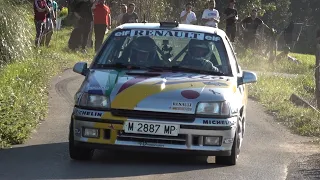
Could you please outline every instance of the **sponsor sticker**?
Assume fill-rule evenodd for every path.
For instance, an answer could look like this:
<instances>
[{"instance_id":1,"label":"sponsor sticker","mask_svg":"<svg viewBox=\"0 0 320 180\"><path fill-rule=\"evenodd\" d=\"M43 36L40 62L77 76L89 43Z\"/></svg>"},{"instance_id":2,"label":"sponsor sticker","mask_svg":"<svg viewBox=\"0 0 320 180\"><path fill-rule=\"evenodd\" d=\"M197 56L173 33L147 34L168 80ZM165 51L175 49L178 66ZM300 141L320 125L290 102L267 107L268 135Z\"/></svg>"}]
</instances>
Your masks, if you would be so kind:
<instances>
[{"instance_id":1,"label":"sponsor sticker","mask_svg":"<svg viewBox=\"0 0 320 180\"><path fill-rule=\"evenodd\" d=\"M156 147L165 147L163 146L165 145L156 143L144 142L140 142L140 144L139 142L140 146Z\"/></svg>"},{"instance_id":2,"label":"sponsor sticker","mask_svg":"<svg viewBox=\"0 0 320 180\"><path fill-rule=\"evenodd\" d=\"M216 41L221 41L221 38L218 36L206 33L191 32L185 31L164 30L163 30L123 30L125 31L120 31L116 32L114 36L118 37L123 36L146 36L171 37L184 38L201 40Z\"/></svg>"},{"instance_id":3,"label":"sponsor sticker","mask_svg":"<svg viewBox=\"0 0 320 180\"><path fill-rule=\"evenodd\" d=\"M228 86L228 84L220 82L208 81L204 81L203 84L208 85L222 86Z\"/></svg>"},{"instance_id":4,"label":"sponsor sticker","mask_svg":"<svg viewBox=\"0 0 320 180\"><path fill-rule=\"evenodd\" d=\"M107 86L103 87L105 86L91 86L87 89L90 90L109 90L109 87Z\"/></svg>"},{"instance_id":5,"label":"sponsor sticker","mask_svg":"<svg viewBox=\"0 0 320 180\"><path fill-rule=\"evenodd\" d=\"M100 118L103 114L103 112L99 111L84 110L78 109L77 109L75 113L76 115L81 116L87 117L91 117L98 118L96 117Z\"/></svg>"},{"instance_id":6,"label":"sponsor sticker","mask_svg":"<svg viewBox=\"0 0 320 180\"><path fill-rule=\"evenodd\" d=\"M193 104L190 102L181 102L175 101L173 102L172 103L171 108L172 110L183 111L192 111Z\"/></svg>"},{"instance_id":7,"label":"sponsor sticker","mask_svg":"<svg viewBox=\"0 0 320 180\"><path fill-rule=\"evenodd\" d=\"M233 122L228 120L203 120L203 124L218 125L229 125L233 124Z\"/></svg>"}]
</instances>

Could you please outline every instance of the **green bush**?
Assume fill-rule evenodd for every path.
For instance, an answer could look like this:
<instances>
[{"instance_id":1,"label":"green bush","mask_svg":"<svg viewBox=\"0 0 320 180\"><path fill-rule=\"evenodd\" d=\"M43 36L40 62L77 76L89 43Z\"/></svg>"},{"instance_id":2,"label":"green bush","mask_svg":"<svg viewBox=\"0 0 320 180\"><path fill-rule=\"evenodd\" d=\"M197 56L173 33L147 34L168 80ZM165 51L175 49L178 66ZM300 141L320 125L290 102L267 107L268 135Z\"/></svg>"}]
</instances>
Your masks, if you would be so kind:
<instances>
[{"instance_id":1,"label":"green bush","mask_svg":"<svg viewBox=\"0 0 320 180\"><path fill-rule=\"evenodd\" d=\"M33 25L30 21L31 12L27 10L32 8L29 3L22 4L20 3L15 3L15 1L5 0L0 0L0 35L1 39L0 46L0 67L17 59L22 60L26 59L28 55L32 52L32 39Z\"/></svg>"},{"instance_id":2,"label":"green bush","mask_svg":"<svg viewBox=\"0 0 320 180\"><path fill-rule=\"evenodd\" d=\"M17 61L7 64L0 72L0 149L8 147L15 144L20 144L27 140L30 134L35 128L41 120L45 119L48 108L48 83L53 75L58 74L63 68L71 67L77 61L89 60L94 56L94 51L90 48L88 56L80 53L75 53L67 50L67 41L72 29L62 29L62 30L54 34L51 44L52 46L48 48L42 47L34 51L33 56L22 61Z\"/></svg>"},{"instance_id":3,"label":"green bush","mask_svg":"<svg viewBox=\"0 0 320 180\"><path fill-rule=\"evenodd\" d=\"M320 137L320 114L315 112L314 109L295 106L290 100L290 97L293 93L299 95L304 95L303 97L313 96L309 93L305 92L304 86L309 85L313 87L312 76L308 75L303 75L296 77L284 77L280 75L275 75L271 76L268 74L260 73L258 82L250 87L250 96L256 99L267 108L268 112L276 115L277 120L284 123L292 130L297 133L301 135L311 136L315 136Z\"/></svg>"},{"instance_id":4,"label":"green bush","mask_svg":"<svg viewBox=\"0 0 320 180\"><path fill-rule=\"evenodd\" d=\"M273 114L279 122L282 122L286 125L293 131L301 135L320 137L320 115L313 110L314 109L296 106L290 101L291 94L296 94L312 104L316 103L314 94L315 90L314 71L315 55L290 53L291 56L298 59L300 63L294 63L286 58L275 61L271 63L264 57L253 51L248 50L248 51L238 53L238 58L243 69L258 71L258 82L250 86L249 96L257 100L266 107L267 111Z\"/></svg>"}]
</instances>

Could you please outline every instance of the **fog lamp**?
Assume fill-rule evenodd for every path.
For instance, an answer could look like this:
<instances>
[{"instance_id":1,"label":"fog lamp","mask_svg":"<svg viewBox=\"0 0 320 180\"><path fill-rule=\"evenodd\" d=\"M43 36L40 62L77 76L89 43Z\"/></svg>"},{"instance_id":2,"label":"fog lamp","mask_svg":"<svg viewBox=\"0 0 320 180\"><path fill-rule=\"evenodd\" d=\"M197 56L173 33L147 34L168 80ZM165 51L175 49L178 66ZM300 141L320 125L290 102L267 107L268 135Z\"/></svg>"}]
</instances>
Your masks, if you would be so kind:
<instances>
[{"instance_id":1,"label":"fog lamp","mask_svg":"<svg viewBox=\"0 0 320 180\"><path fill-rule=\"evenodd\" d=\"M84 137L91 138L98 138L99 136L99 129L91 128L84 128L83 135Z\"/></svg>"},{"instance_id":2,"label":"fog lamp","mask_svg":"<svg viewBox=\"0 0 320 180\"><path fill-rule=\"evenodd\" d=\"M206 136L205 138L204 136L204 145L212 146L216 146L220 145L220 137L210 137Z\"/></svg>"},{"instance_id":3,"label":"fog lamp","mask_svg":"<svg viewBox=\"0 0 320 180\"><path fill-rule=\"evenodd\" d=\"M227 138L229 139L225 139L224 142L225 144L229 144L233 143L233 139L231 138Z\"/></svg>"}]
</instances>

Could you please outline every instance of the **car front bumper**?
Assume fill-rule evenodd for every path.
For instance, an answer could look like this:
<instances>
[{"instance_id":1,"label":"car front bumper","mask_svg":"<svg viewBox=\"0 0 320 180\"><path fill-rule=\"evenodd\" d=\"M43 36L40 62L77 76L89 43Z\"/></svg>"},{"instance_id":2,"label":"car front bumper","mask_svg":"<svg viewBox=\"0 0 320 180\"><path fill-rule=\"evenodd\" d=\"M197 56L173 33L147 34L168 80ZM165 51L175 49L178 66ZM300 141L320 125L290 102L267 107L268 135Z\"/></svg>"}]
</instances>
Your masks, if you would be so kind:
<instances>
[{"instance_id":1,"label":"car front bumper","mask_svg":"<svg viewBox=\"0 0 320 180\"><path fill-rule=\"evenodd\" d=\"M165 120L142 120L146 122L149 122L180 125L178 136L166 136L139 134L124 133L124 121L142 121L141 119L127 118L113 116L108 112L100 112L105 115L98 117L93 117L98 113L93 113L81 114L73 113L72 117L74 138L74 145L81 147L86 147L96 149L114 149L140 151L163 152L193 153L201 155L224 156L230 156L235 132L237 127L237 117L233 117L224 119L204 118L197 118L192 122L181 122ZM83 132L85 128L93 128L98 130L98 136L94 138L85 137ZM220 141L218 145L206 145L204 141L204 137L219 137ZM79 112L76 107L74 112ZM83 112L87 110L79 110Z\"/></svg>"}]
</instances>

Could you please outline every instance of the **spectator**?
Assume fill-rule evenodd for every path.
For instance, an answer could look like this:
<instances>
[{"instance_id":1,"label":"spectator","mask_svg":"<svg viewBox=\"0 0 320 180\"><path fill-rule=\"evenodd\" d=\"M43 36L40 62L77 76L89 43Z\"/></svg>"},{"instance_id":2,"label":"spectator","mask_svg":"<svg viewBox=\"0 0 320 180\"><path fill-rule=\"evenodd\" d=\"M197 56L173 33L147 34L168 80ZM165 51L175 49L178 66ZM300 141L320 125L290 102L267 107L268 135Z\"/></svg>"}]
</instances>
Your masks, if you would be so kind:
<instances>
[{"instance_id":1,"label":"spectator","mask_svg":"<svg viewBox=\"0 0 320 180\"><path fill-rule=\"evenodd\" d=\"M242 20L241 25L241 26L243 30L243 35L245 47L247 48L251 46L252 47L256 47L257 35L257 31L260 26L261 28L261 25L270 29L261 19L257 17L258 15L258 11L257 9L253 9L251 12L251 16L248 17Z\"/></svg>"},{"instance_id":2,"label":"spectator","mask_svg":"<svg viewBox=\"0 0 320 180\"><path fill-rule=\"evenodd\" d=\"M134 3L130 3L128 6L128 8L127 13L123 15L122 22L122 24L127 23L138 23L138 18L139 20L137 13L135 11L135 5Z\"/></svg>"},{"instance_id":3,"label":"spectator","mask_svg":"<svg viewBox=\"0 0 320 180\"><path fill-rule=\"evenodd\" d=\"M181 12L180 17L181 23L184 24L196 24L197 20L196 15L192 10L192 5L191 3L187 3L185 6L186 8L185 10Z\"/></svg>"},{"instance_id":4,"label":"spectator","mask_svg":"<svg viewBox=\"0 0 320 180\"><path fill-rule=\"evenodd\" d=\"M74 30L78 31L79 32L75 33L75 38L81 39L81 48L83 53L86 53L86 48L88 41L89 35L91 30L93 18L92 9L93 4L94 0L83 0L79 2L78 2L75 4L74 13L78 20L77 25L77 26Z\"/></svg>"},{"instance_id":5,"label":"spectator","mask_svg":"<svg viewBox=\"0 0 320 180\"><path fill-rule=\"evenodd\" d=\"M290 48L294 48L292 47L293 43L293 37L294 25L294 21L291 21L287 27L285 28L284 33L284 38L287 48L289 47Z\"/></svg>"},{"instance_id":6,"label":"spectator","mask_svg":"<svg viewBox=\"0 0 320 180\"><path fill-rule=\"evenodd\" d=\"M229 37L231 42L234 42L237 30L236 21L237 23L238 17L238 13L236 9L235 8L236 1L234 0L230 0L229 3L229 7L225 9L224 13L227 17L226 18L226 33L228 37Z\"/></svg>"},{"instance_id":7,"label":"spectator","mask_svg":"<svg viewBox=\"0 0 320 180\"><path fill-rule=\"evenodd\" d=\"M49 12L49 8L47 5L46 0L35 0L33 5L34 7L34 20L36 31L35 46L38 47L40 46L40 42L42 41L43 35L45 29L45 25L47 12Z\"/></svg>"},{"instance_id":8,"label":"spectator","mask_svg":"<svg viewBox=\"0 0 320 180\"><path fill-rule=\"evenodd\" d=\"M94 24L95 42L95 50L96 52L99 50L104 38L106 31L111 29L111 13L110 8L106 5L104 4L104 0L98 0L96 4L95 3L93 7L94 17Z\"/></svg>"},{"instance_id":9,"label":"spectator","mask_svg":"<svg viewBox=\"0 0 320 180\"><path fill-rule=\"evenodd\" d=\"M63 6L59 5L61 6L58 6L57 15L56 24L56 28L54 29L59 30L61 29L62 17L61 13Z\"/></svg>"},{"instance_id":10,"label":"spectator","mask_svg":"<svg viewBox=\"0 0 320 180\"><path fill-rule=\"evenodd\" d=\"M209 0L208 3L208 9L205 9L202 16L202 20L205 26L208 26L218 28L218 24L220 21L220 16L218 10L215 9L216 5L216 4L215 0Z\"/></svg>"},{"instance_id":11,"label":"spectator","mask_svg":"<svg viewBox=\"0 0 320 180\"><path fill-rule=\"evenodd\" d=\"M58 3L54 0L52 0L52 4L54 16L55 18L54 24L56 27L56 20L58 16L58 12L59 8Z\"/></svg>"},{"instance_id":12,"label":"spectator","mask_svg":"<svg viewBox=\"0 0 320 180\"><path fill-rule=\"evenodd\" d=\"M48 47L50 43L53 33L54 26L56 25L56 19L57 3L55 1L51 0L46 0L47 6L49 7L49 11L46 16L46 26L44 32L44 37L41 42L41 44L43 44Z\"/></svg>"},{"instance_id":13,"label":"spectator","mask_svg":"<svg viewBox=\"0 0 320 180\"><path fill-rule=\"evenodd\" d=\"M121 12L117 17L117 26L121 25L122 23L122 21L124 14L128 13L127 12L127 6L124 4L122 4L121 7Z\"/></svg>"}]
</instances>

